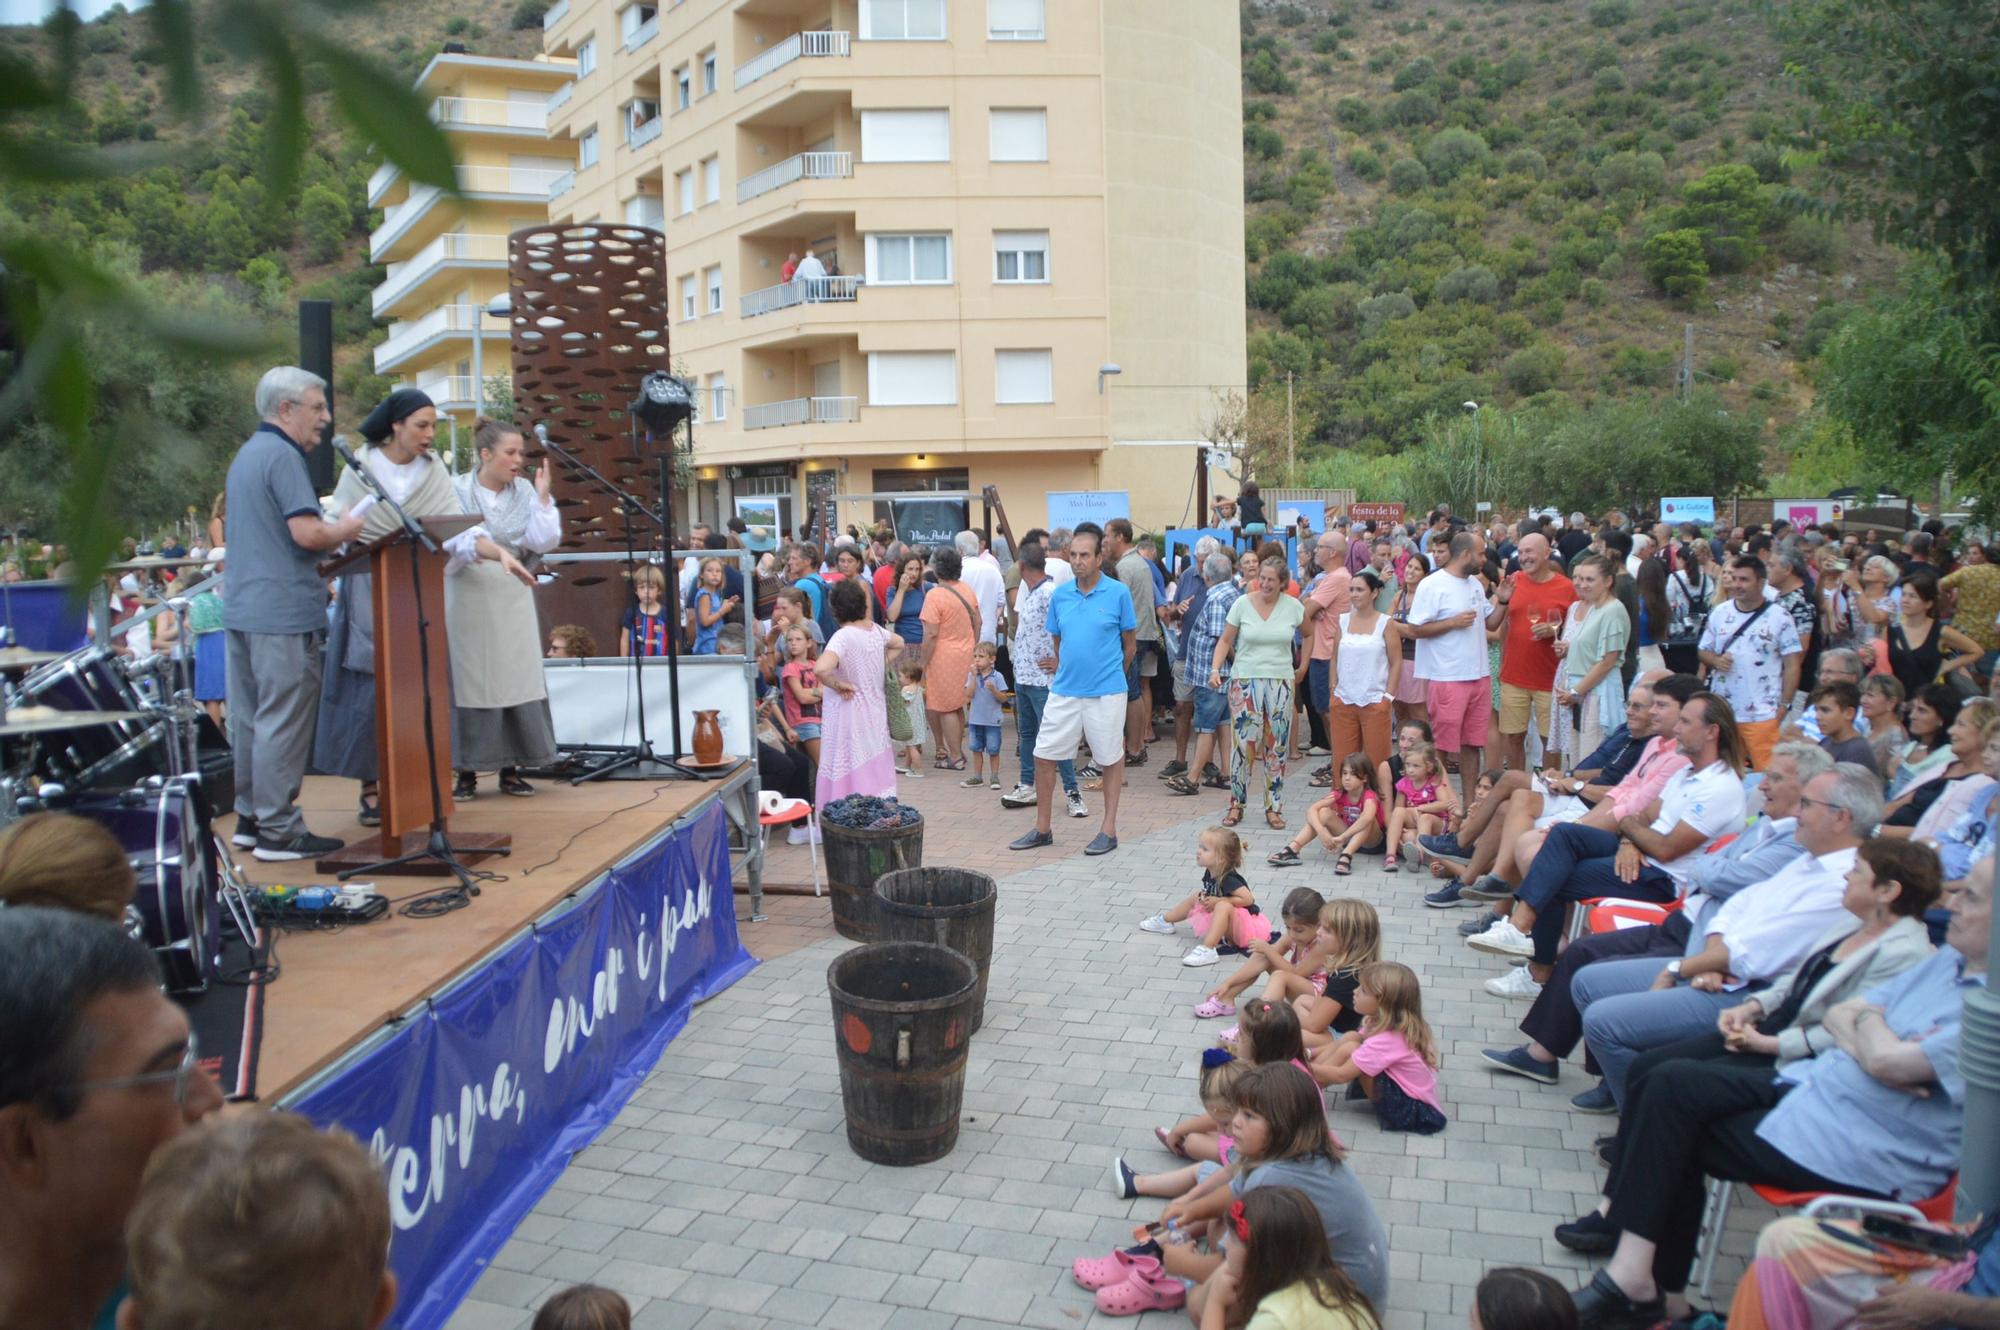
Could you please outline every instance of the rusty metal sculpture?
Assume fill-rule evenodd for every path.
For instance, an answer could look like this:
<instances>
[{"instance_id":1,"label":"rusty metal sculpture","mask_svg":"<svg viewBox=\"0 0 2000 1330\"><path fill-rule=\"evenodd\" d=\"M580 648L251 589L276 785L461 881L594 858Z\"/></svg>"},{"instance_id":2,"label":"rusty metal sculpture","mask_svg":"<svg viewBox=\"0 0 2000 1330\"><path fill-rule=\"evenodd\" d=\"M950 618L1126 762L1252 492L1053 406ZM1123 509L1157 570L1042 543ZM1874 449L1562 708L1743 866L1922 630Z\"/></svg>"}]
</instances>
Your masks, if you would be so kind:
<instances>
[{"instance_id":1,"label":"rusty metal sculpture","mask_svg":"<svg viewBox=\"0 0 2000 1330\"><path fill-rule=\"evenodd\" d=\"M643 500L658 501L650 448L634 447L628 408L648 372L670 369L668 292L665 271L665 237L660 231L635 225L592 223L525 228L509 236L509 288L511 301L513 384L517 413L523 424L544 423L552 439ZM564 550L593 551L625 548L629 513L585 478L558 466L554 484L557 506L563 510ZM633 547L657 549L660 533L641 517L629 533Z\"/></svg>"}]
</instances>

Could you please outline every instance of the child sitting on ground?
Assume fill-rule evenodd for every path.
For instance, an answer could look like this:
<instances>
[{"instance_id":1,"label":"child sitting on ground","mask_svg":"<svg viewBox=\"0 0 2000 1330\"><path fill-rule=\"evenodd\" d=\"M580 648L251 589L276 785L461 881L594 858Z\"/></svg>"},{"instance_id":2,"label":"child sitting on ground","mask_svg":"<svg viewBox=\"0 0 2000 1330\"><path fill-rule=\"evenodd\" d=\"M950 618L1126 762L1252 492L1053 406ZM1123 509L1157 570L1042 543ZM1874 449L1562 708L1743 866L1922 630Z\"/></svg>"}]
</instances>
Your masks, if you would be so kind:
<instances>
[{"instance_id":1,"label":"child sitting on ground","mask_svg":"<svg viewBox=\"0 0 2000 1330\"><path fill-rule=\"evenodd\" d=\"M1289 844L1266 860L1272 867L1289 867L1302 863L1300 851L1316 837L1328 852L1336 855L1335 875L1351 874L1353 854L1382 848L1386 818L1379 799L1370 782L1369 762L1365 753L1353 753L1342 761L1333 792L1311 805L1306 818L1307 825Z\"/></svg>"},{"instance_id":2,"label":"child sitting on ground","mask_svg":"<svg viewBox=\"0 0 2000 1330\"><path fill-rule=\"evenodd\" d=\"M1252 1065L1219 1047L1203 1050L1199 1089L1205 1112L1176 1124L1172 1129L1155 1128L1155 1135L1169 1152L1195 1163L1158 1174L1136 1174L1119 1155L1113 1160L1112 1181L1114 1193L1128 1200L1136 1196L1177 1197L1227 1164L1232 1141L1226 1129L1234 1113L1233 1088Z\"/></svg>"},{"instance_id":3,"label":"child sitting on ground","mask_svg":"<svg viewBox=\"0 0 2000 1330\"><path fill-rule=\"evenodd\" d=\"M1422 1015L1419 981L1413 971L1398 962L1379 962L1362 969L1355 993L1355 1006L1364 1018L1360 1029L1345 1035L1315 1063L1315 1072L1324 1084L1349 1084L1348 1098L1364 1097L1374 1105L1379 1125L1386 1131L1406 1131L1429 1135L1443 1129L1447 1121L1437 1095L1437 1042Z\"/></svg>"},{"instance_id":4,"label":"child sitting on ground","mask_svg":"<svg viewBox=\"0 0 2000 1330\"><path fill-rule=\"evenodd\" d=\"M1280 912L1284 931L1278 940L1249 944L1247 960L1223 984L1210 991L1194 1011L1202 1019L1223 1017L1235 1014L1234 999L1261 975L1283 970L1311 977L1318 962L1313 953L1318 936L1318 917L1325 898L1310 888L1297 888L1286 897Z\"/></svg>"},{"instance_id":5,"label":"child sitting on ground","mask_svg":"<svg viewBox=\"0 0 2000 1330\"><path fill-rule=\"evenodd\" d=\"M1353 1005L1360 972L1380 959L1381 922L1372 904L1356 898L1338 898L1327 902L1320 912L1318 942L1326 951L1324 992L1296 991L1290 999L1299 1016L1305 1041L1309 1048L1324 1047L1334 1042L1334 1037L1360 1028L1362 1017ZM1280 976L1274 975L1263 996L1282 1001L1285 993L1271 991L1280 987Z\"/></svg>"},{"instance_id":6,"label":"child sitting on ground","mask_svg":"<svg viewBox=\"0 0 2000 1330\"><path fill-rule=\"evenodd\" d=\"M1172 936L1181 920L1189 921L1199 940L1183 958L1183 966L1195 967L1214 965L1220 960L1218 945L1226 940L1240 951L1248 951L1253 943L1270 941L1269 921L1262 915L1240 870L1244 848L1243 840L1231 829L1215 825L1200 834L1194 861L1203 872L1200 889L1174 906L1139 923L1141 930Z\"/></svg>"},{"instance_id":7,"label":"child sitting on ground","mask_svg":"<svg viewBox=\"0 0 2000 1330\"><path fill-rule=\"evenodd\" d=\"M1411 748L1405 755L1403 776L1395 784L1395 804L1387 823L1388 852L1383 864L1384 871L1396 872L1405 841L1414 842L1421 835L1439 834L1446 829L1446 818L1456 810L1456 800L1436 749L1427 743Z\"/></svg>"},{"instance_id":8,"label":"child sitting on ground","mask_svg":"<svg viewBox=\"0 0 2000 1330\"><path fill-rule=\"evenodd\" d=\"M1274 1186L1248 1191L1230 1206L1223 1231L1224 1264L1195 1297L1190 1309L1202 1330L1284 1330L1288 1327L1315 1327L1324 1330L1379 1330L1380 1322L1373 1306L1344 1269L1333 1260L1317 1210L1306 1194L1295 1187Z\"/></svg>"}]
</instances>

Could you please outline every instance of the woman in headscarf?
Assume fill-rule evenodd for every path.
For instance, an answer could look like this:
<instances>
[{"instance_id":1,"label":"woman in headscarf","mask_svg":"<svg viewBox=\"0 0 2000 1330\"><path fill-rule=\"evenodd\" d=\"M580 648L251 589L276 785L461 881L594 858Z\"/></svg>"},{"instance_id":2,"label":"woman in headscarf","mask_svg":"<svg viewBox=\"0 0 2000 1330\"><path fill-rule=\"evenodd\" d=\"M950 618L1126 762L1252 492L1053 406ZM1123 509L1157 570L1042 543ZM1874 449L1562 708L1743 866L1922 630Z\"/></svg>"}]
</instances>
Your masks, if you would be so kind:
<instances>
[{"instance_id":1,"label":"woman in headscarf","mask_svg":"<svg viewBox=\"0 0 2000 1330\"><path fill-rule=\"evenodd\" d=\"M553 762L557 753L542 665L539 622L532 590L515 579L498 560L453 565L445 581L453 695L453 762L458 773L453 796L462 801L476 797L477 771L497 769L499 788L503 794L526 796L534 791L515 769ZM488 538L527 567L560 542L562 525L551 495L552 467L546 460L532 482L524 478L525 439L516 425L482 418L475 429L476 469L453 482L463 513L479 518Z\"/></svg>"},{"instance_id":2,"label":"woman in headscarf","mask_svg":"<svg viewBox=\"0 0 2000 1330\"><path fill-rule=\"evenodd\" d=\"M313 760L315 771L362 781L358 819L365 826L380 825L375 725L375 679L372 575L357 566L340 578L328 635ZM438 414L430 398L418 389L398 389L373 410L359 429L369 444L358 458L369 473L412 518L460 516L460 504L450 476L431 453ZM533 582L517 560L474 527L443 543L443 550L453 561L492 559L525 582ZM368 509L359 538L365 543L397 531L400 521L388 505L378 503ZM373 491L351 469L343 473L333 495L337 510L345 515Z\"/></svg>"}]
</instances>

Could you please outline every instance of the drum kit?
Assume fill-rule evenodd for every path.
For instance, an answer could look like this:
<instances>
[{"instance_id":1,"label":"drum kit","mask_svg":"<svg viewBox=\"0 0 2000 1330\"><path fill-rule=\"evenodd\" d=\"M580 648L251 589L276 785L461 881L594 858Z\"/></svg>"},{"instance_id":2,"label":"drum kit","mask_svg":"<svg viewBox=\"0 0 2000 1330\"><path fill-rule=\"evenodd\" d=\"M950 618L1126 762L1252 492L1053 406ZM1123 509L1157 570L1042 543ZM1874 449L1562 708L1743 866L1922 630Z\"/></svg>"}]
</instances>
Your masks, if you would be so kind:
<instances>
[{"instance_id":1,"label":"drum kit","mask_svg":"<svg viewBox=\"0 0 2000 1330\"><path fill-rule=\"evenodd\" d=\"M61 811L95 820L119 839L138 878L137 892L126 916L128 929L155 949L169 991L202 992L217 976L225 910L244 939L256 937L246 888L223 841L212 830L213 813L233 802L233 770L226 740L192 696L192 650L135 663L96 643L68 653L34 652L15 646L0 650L0 826L33 812ZM155 574L175 561L147 559L111 567ZM169 599L163 611L180 614L185 644L185 599Z\"/></svg>"}]
</instances>

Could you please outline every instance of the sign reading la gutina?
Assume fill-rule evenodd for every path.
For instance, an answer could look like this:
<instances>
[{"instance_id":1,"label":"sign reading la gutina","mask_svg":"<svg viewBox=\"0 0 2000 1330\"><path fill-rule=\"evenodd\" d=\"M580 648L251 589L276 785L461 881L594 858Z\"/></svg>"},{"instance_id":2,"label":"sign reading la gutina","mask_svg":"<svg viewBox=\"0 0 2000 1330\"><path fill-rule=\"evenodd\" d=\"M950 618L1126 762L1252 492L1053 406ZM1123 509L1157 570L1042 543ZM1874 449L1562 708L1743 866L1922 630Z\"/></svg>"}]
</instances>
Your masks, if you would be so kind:
<instances>
[{"instance_id":1,"label":"sign reading la gutina","mask_svg":"<svg viewBox=\"0 0 2000 1330\"><path fill-rule=\"evenodd\" d=\"M1660 510L1661 520L1673 525L1690 522L1711 525L1715 520L1715 499L1711 496L1662 497Z\"/></svg>"}]
</instances>

